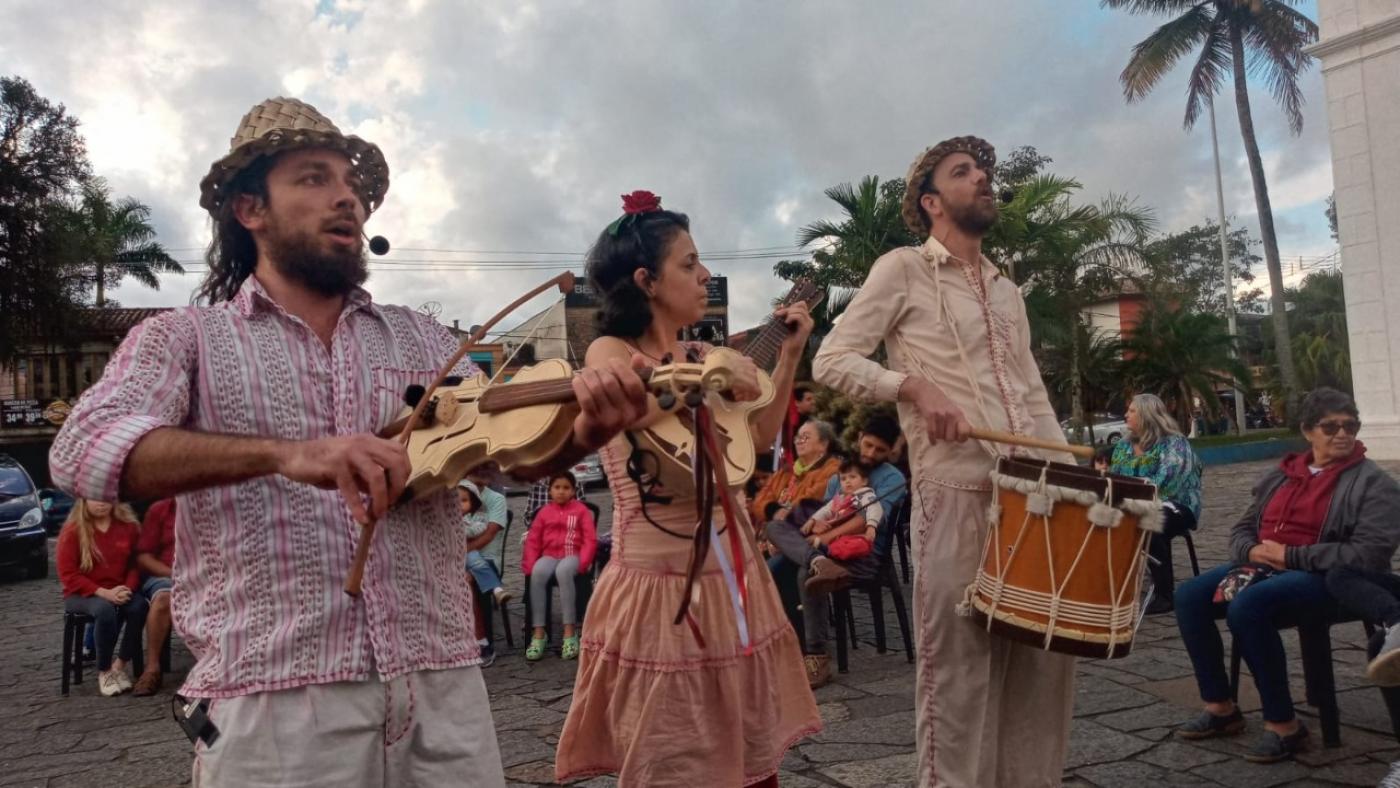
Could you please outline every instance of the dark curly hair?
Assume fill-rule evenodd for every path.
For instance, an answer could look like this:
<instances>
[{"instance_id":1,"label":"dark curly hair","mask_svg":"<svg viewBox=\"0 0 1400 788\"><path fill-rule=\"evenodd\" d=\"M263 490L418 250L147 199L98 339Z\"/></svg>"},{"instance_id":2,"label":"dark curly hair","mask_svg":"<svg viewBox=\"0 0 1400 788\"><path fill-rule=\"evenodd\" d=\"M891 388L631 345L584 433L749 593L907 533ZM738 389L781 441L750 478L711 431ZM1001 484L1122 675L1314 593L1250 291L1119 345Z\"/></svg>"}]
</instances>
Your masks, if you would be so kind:
<instances>
[{"instance_id":1,"label":"dark curly hair","mask_svg":"<svg viewBox=\"0 0 1400 788\"><path fill-rule=\"evenodd\" d=\"M246 279L253 273L258 257L256 244L251 234L238 220L234 211L237 195L248 194L263 200L268 199L267 177L278 156L261 156L236 175L226 188L228 197L223 200L212 217L212 238L205 255L208 273L194 294L196 302L215 304L233 299Z\"/></svg>"},{"instance_id":2,"label":"dark curly hair","mask_svg":"<svg viewBox=\"0 0 1400 788\"><path fill-rule=\"evenodd\" d=\"M1327 387L1319 387L1308 394L1301 404L1299 415L1300 427L1305 430L1313 429L1323 418L1332 413L1344 413L1359 420L1359 412L1354 400L1351 396L1341 391Z\"/></svg>"},{"instance_id":3,"label":"dark curly hair","mask_svg":"<svg viewBox=\"0 0 1400 788\"><path fill-rule=\"evenodd\" d=\"M861 433L869 435L882 441L893 448L901 433L901 429L897 419L881 413L876 413L869 418L861 429Z\"/></svg>"},{"instance_id":4,"label":"dark curly hair","mask_svg":"<svg viewBox=\"0 0 1400 788\"><path fill-rule=\"evenodd\" d=\"M633 274L638 268L644 268L653 276L657 276L660 263L679 232L689 231L689 218L684 214L664 209L637 215L614 236L604 229L588 253L586 265L587 280L600 304L596 317L598 329L601 335L634 338L640 336L652 322L652 314L647 295L634 281Z\"/></svg>"}]
</instances>

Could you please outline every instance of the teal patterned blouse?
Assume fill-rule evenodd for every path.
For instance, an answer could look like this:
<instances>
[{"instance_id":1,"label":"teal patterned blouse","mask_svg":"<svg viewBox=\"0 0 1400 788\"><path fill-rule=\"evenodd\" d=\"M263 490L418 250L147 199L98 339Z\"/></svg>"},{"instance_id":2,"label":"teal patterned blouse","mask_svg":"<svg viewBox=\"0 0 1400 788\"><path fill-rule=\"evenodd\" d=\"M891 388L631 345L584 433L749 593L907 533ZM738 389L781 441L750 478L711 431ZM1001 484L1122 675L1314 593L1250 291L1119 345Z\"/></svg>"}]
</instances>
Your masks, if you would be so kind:
<instances>
[{"instance_id":1,"label":"teal patterned blouse","mask_svg":"<svg viewBox=\"0 0 1400 788\"><path fill-rule=\"evenodd\" d=\"M1134 453L1132 441L1126 439L1120 440L1115 446L1110 462L1110 472L1150 481L1158 487L1160 497L1187 509L1199 521L1201 510L1201 464L1185 436L1172 434L1160 438L1140 456Z\"/></svg>"}]
</instances>

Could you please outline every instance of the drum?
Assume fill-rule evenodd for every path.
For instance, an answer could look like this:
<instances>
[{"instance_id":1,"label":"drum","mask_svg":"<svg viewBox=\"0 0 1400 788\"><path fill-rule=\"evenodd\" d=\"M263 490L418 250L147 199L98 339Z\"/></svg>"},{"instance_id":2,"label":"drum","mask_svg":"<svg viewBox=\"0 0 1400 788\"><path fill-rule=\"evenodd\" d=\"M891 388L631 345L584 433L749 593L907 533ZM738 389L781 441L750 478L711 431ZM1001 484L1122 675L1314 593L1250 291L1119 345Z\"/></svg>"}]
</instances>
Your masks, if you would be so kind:
<instances>
[{"instance_id":1,"label":"drum","mask_svg":"<svg viewBox=\"0 0 1400 788\"><path fill-rule=\"evenodd\" d=\"M1161 509L1155 486L1145 481L1037 459L1001 457L992 473L993 495L981 566L974 582L968 589L963 608L993 633L1053 651L1095 658L1115 658L1128 655L1140 616L1140 596L1149 534L1161 531Z\"/></svg>"}]
</instances>

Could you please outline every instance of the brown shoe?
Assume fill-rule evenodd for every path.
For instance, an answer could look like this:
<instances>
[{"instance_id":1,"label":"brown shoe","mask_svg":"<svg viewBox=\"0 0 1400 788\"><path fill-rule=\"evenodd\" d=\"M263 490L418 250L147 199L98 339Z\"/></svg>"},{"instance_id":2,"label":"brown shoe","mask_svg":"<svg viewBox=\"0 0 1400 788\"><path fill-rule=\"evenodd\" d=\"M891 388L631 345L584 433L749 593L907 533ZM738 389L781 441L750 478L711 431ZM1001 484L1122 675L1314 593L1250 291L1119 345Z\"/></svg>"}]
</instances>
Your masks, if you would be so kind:
<instances>
[{"instance_id":1,"label":"brown shoe","mask_svg":"<svg viewBox=\"0 0 1400 788\"><path fill-rule=\"evenodd\" d=\"M811 571L804 585L804 590L809 594L828 594L844 588L850 584L850 573L838 563L825 556L818 556L811 562Z\"/></svg>"},{"instance_id":2,"label":"brown shoe","mask_svg":"<svg viewBox=\"0 0 1400 788\"><path fill-rule=\"evenodd\" d=\"M162 683L162 674L158 671L145 671L135 683L132 692L133 696L150 696L155 694L160 690Z\"/></svg>"},{"instance_id":3,"label":"brown shoe","mask_svg":"<svg viewBox=\"0 0 1400 788\"><path fill-rule=\"evenodd\" d=\"M804 655L803 659L810 688L816 689L828 683L831 678L830 656L823 654Z\"/></svg>"}]
</instances>

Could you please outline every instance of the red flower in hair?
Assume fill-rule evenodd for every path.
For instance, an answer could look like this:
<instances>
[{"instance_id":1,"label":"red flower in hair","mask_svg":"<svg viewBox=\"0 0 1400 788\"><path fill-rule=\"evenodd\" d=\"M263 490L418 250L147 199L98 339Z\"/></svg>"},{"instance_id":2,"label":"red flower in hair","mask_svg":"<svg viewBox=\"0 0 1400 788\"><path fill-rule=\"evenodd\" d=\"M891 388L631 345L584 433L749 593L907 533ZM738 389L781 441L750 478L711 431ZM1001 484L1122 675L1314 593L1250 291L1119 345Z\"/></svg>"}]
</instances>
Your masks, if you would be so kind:
<instances>
[{"instance_id":1,"label":"red flower in hair","mask_svg":"<svg viewBox=\"0 0 1400 788\"><path fill-rule=\"evenodd\" d=\"M622 195L624 215L636 215L661 210L661 202L659 197L651 192L639 190L627 195Z\"/></svg>"}]
</instances>

